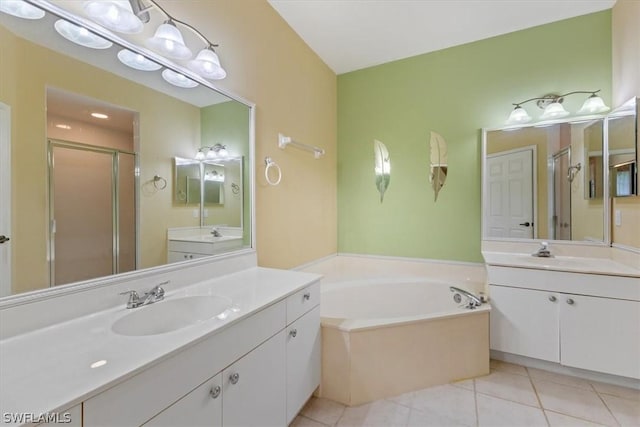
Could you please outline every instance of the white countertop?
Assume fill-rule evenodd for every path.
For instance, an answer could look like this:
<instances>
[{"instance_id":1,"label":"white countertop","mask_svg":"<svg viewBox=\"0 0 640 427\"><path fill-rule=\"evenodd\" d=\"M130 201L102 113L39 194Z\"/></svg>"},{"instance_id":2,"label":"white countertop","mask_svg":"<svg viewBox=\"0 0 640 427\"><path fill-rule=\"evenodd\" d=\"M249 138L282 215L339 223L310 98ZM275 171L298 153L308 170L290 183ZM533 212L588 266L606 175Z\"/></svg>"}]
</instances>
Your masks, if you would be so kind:
<instances>
[{"instance_id":1,"label":"white countertop","mask_svg":"<svg viewBox=\"0 0 640 427\"><path fill-rule=\"evenodd\" d=\"M232 312L223 320L216 317L175 331L157 335L132 337L115 334L110 327L115 321L131 312L122 304L114 308L6 339L0 342L0 413L33 413L37 414L65 410L160 361L226 328L244 318L318 280L320 275L256 267L191 285L166 294L166 299L200 295L217 295L230 298L237 312ZM91 364L103 360L108 362L99 368L90 368Z\"/></svg>"},{"instance_id":2,"label":"white countertop","mask_svg":"<svg viewBox=\"0 0 640 427\"><path fill-rule=\"evenodd\" d=\"M520 253L483 251L483 256L487 265L545 270L560 271L591 274L609 275L640 278L640 269L634 268L608 258L574 257L572 256L556 256L549 258L539 257L535 257L530 254Z\"/></svg>"}]
</instances>

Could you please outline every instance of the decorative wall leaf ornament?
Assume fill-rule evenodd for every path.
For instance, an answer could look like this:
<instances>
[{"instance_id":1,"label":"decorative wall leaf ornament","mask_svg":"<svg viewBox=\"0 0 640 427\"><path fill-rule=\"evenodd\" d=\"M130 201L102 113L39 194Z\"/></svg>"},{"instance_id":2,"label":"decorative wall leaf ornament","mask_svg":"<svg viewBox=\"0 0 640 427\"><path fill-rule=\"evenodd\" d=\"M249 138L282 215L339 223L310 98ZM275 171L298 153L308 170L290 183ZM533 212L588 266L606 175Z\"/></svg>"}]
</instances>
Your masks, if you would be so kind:
<instances>
[{"instance_id":1,"label":"decorative wall leaf ornament","mask_svg":"<svg viewBox=\"0 0 640 427\"><path fill-rule=\"evenodd\" d=\"M390 172L391 166L389 153L385 144L377 140L374 140L375 176L376 181L376 186L380 194L380 201L382 204L383 200L384 194L388 187L390 182Z\"/></svg>"},{"instance_id":2,"label":"decorative wall leaf ornament","mask_svg":"<svg viewBox=\"0 0 640 427\"><path fill-rule=\"evenodd\" d=\"M443 137L438 133L431 131L430 142L430 181L435 194L434 201L436 201L440 190L444 185L446 180L447 174L448 155L447 144Z\"/></svg>"}]
</instances>

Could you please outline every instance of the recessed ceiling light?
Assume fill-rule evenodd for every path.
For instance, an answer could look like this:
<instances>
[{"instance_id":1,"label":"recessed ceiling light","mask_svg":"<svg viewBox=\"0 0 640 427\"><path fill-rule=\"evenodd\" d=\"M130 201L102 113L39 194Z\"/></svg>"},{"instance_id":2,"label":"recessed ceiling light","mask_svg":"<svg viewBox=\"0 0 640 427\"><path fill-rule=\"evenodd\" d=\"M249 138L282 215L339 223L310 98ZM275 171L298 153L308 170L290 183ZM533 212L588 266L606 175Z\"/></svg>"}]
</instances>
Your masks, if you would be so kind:
<instances>
[{"instance_id":1,"label":"recessed ceiling light","mask_svg":"<svg viewBox=\"0 0 640 427\"><path fill-rule=\"evenodd\" d=\"M108 119L109 117L108 115L101 113L94 112L90 114L92 115L91 116L95 118L102 119Z\"/></svg>"},{"instance_id":2,"label":"recessed ceiling light","mask_svg":"<svg viewBox=\"0 0 640 427\"><path fill-rule=\"evenodd\" d=\"M58 128L66 130L70 130L71 128L71 126L66 124L56 124L55 127Z\"/></svg>"}]
</instances>

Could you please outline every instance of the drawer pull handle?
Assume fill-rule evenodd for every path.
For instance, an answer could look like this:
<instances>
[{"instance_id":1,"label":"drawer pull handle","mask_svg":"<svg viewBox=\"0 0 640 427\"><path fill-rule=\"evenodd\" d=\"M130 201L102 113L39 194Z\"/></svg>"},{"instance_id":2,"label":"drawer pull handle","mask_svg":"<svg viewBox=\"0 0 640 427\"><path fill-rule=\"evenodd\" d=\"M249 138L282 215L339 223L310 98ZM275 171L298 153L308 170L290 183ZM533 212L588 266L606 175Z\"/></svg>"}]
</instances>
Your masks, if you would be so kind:
<instances>
[{"instance_id":1,"label":"drawer pull handle","mask_svg":"<svg viewBox=\"0 0 640 427\"><path fill-rule=\"evenodd\" d=\"M558 299L554 296L552 295L550 296L549 297L549 301L554 302Z\"/></svg>"},{"instance_id":2,"label":"drawer pull handle","mask_svg":"<svg viewBox=\"0 0 640 427\"><path fill-rule=\"evenodd\" d=\"M570 298L568 298L566 302L568 303L566 304L572 305L574 304L574 300Z\"/></svg>"},{"instance_id":3,"label":"drawer pull handle","mask_svg":"<svg viewBox=\"0 0 640 427\"><path fill-rule=\"evenodd\" d=\"M229 379L232 384L237 384L239 380L239 373L234 373L230 375Z\"/></svg>"},{"instance_id":4,"label":"drawer pull handle","mask_svg":"<svg viewBox=\"0 0 640 427\"><path fill-rule=\"evenodd\" d=\"M294 338L297 336L297 329L292 329L291 331L290 329L289 335Z\"/></svg>"},{"instance_id":5,"label":"drawer pull handle","mask_svg":"<svg viewBox=\"0 0 640 427\"><path fill-rule=\"evenodd\" d=\"M211 398L215 399L218 398L221 392L221 388L219 385L214 387L210 390L210 394Z\"/></svg>"},{"instance_id":6,"label":"drawer pull handle","mask_svg":"<svg viewBox=\"0 0 640 427\"><path fill-rule=\"evenodd\" d=\"M308 292L304 294L303 297L304 300L310 300L311 295L310 292Z\"/></svg>"}]
</instances>

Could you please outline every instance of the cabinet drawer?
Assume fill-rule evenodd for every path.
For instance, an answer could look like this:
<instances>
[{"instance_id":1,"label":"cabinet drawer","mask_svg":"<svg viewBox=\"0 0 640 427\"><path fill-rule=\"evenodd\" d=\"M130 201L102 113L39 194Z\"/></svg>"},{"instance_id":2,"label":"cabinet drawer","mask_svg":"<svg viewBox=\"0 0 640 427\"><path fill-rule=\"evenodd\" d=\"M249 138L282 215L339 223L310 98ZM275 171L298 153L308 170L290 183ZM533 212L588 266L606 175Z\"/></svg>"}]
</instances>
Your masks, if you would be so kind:
<instances>
[{"instance_id":1,"label":"cabinet drawer","mask_svg":"<svg viewBox=\"0 0 640 427\"><path fill-rule=\"evenodd\" d=\"M292 295L289 296L286 301L287 307L287 324L289 324L320 303L320 285L319 281L308 286Z\"/></svg>"},{"instance_id":2,"label":"cabinet drawer","mask_svg":"<svg viewBox=\"0 0 640 427\"><path fill-rule=\"evenodd\" d=\"M210 255L199 254L197 253L189 253L181 252L169 251L167 260L169 263L185 261L205 257Z\"/></svg>"},{"instance_id":3,"label":"cabinet drawer","mask_svg":"<svg viewBox=\"0 0 640 427\"><path fill-rule=\"evenodd\" d=\"M203 379L210 378L230 364L281 330L286 326L286 301L281 301L204 340L140 373L129 379L84 402L83 423L85 427L96 426L140 425L165 409L202 383Z\"/></svg>"}]
</instances>

